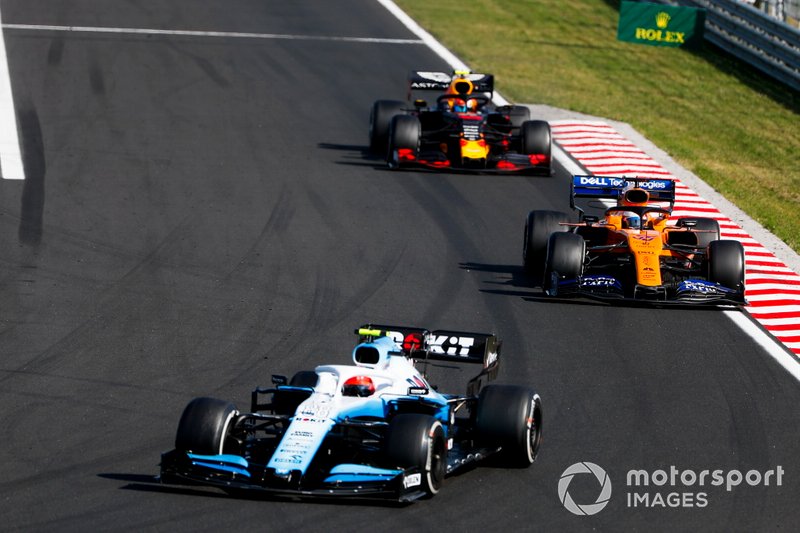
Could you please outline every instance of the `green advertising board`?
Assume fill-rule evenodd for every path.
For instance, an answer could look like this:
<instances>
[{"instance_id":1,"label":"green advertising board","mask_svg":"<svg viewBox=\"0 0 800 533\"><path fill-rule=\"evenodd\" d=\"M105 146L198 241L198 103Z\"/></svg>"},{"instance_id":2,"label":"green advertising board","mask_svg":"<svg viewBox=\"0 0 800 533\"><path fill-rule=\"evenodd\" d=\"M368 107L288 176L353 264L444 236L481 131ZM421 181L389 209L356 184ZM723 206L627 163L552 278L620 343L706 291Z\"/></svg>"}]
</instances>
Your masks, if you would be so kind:
<instances>
[{"instance_id":1,"label":"green advertising board","mask_svg":"<svg viewBox=\"0 0 800 533\"><path fill-rule=\"evenodd\" d=\"M677 47L695 44L702 40L705 17L705 9L640 2L621 1L617 40L649 45Z\"/></svg>"}]
</instances>

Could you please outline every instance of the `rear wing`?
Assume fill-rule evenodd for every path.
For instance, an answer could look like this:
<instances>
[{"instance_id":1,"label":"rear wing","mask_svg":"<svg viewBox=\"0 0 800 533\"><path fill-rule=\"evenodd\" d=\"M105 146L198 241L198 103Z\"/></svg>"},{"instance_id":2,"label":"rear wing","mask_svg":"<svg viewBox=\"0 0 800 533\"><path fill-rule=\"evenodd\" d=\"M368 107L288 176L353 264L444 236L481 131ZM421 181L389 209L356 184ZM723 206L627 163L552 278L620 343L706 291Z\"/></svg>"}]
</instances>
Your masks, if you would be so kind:
<instances>
[{"instance_id":1,"label":"rear wing","mask_svg":"<svg viewBox=\"0 0 800 533\"><path fill-rule=\"evenodd\" d=\"M368 342L380 337L390 337L406 356L413 359L428 361L433 360L482 364L482 371L467 383L467 395L476 396L484 381L490 381L496 378L499 367L499 356L503 343L493 334L443 330L430 330L415 327L365 324L354 331L359 337L359 343Z\"/></svg>"},{"instance_id":2,"label":"rear wing","mask_svg":"<svg viewBox=\"0 0 800 533\"><path fill-rule=\"evenodd\" d=\"M650 198L648 203L656 207L672 209L675 199L675 181L671 179L664 179L629 177L596 176L592 175L575 175L571 184L570 206L584 214L586 207L602 208L614 206L621 197L624 191L633 188L645 189L649 194ZM583 199L583 202L576 202L576 199ZM613 202L601 202L604 200L610 200Z\"/></svg>"},{"instance_id":3,"label":"rear wing","mask_svg":"<svg viewBox=\"0 0 800 533\"><path fill-rule=\"evenodd\" d=\"M386 336L392 339L401 349L406 356L416 359L422 359L466 362L486 365L497 358L499 354L501 343L494 334L467 332L448 330L430 330L415 327L367 324L358 328L356 332L359 336L359 342L369 342L375 338Z\"/></svg>"},{"instance_id":4,"label":"rear wing","mask_svg":"<svg viewBox=\"0 0 800 533\"><path fill-rule=\"evenodd\" d=\"M490 74L459 72L452 73L424 71L411 71L408 78L409 86L409 94L414 90L432 90L443 91L447 90L453 80L462 77L471 81L475 92L488 93L490 98L493 96L494 84L494 76Z\"/></svg>"}]
</instances>

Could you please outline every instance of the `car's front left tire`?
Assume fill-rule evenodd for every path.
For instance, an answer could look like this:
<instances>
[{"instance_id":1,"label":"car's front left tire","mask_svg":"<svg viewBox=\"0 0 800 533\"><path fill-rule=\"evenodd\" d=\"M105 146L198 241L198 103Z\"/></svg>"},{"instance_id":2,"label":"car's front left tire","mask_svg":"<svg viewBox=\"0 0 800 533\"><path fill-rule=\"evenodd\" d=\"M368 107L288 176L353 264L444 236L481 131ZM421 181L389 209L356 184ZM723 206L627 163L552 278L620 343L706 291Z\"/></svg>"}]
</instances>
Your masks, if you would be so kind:
<instances>
[{"instance_id":1,"label":"car's front left tire","mask_svg":"<svg viewBox=\"0 0 800 533\"><path fill-rule=\"evenodd\" d=\"M745 257L743 245L739 241L731 240L717 240L710 243L708 247L707 257L708 269L708 280L717 283L727 288L744 291L745 283Z\"/></svg>"}]
</instances>

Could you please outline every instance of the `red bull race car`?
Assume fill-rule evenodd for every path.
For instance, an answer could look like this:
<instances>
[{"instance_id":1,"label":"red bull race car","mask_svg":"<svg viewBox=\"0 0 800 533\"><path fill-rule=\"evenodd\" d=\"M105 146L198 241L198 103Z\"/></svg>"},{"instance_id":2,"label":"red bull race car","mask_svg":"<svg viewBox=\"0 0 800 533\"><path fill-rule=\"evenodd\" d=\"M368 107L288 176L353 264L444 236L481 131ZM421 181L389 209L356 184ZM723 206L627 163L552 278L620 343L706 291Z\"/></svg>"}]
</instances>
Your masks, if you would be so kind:
<instances>
[{"instance_id":1,"label":"red bull race car","mask_svg":"<svg viewBox=\"0 0 800 533\"><path fill-rule=\"evenodd\" d=\"M495 107L492 103L494 75L457 71L453 73L413 71L409 77L408 99L421 92L438 92L436 99L431 106L425 98L415 98L412 104L395 100L378 100L372 105L369 129L370 147L373 152L384 157L391 169L411 167L441 170L458 170L488 172L518 172L551 176L551 133L549 124L542 120L530 120L530 111L526 106L508 105Z\"/></svg>"},{"instance_id":2,"label":"red bull race car","mask_svg":"<svg viewBox=\"0 0 800 533\"><path fill-rule=\"evenodd\" d=\"M240 411L232 402L206 397L195 398L187 405L179 421L174 449L161 455L160 482L168 484L213 486L233 493L249 492L291 496L377 498L406 502L438 494L447 475L464 470L493 455L515 467L532 465L537 455L542 435L542 407L539 395L527 386L484 384L495 378L499 365L501 342L490 334L398 326L364 325L356 330L360 340L352 353L352 364L319 365L312 371L300 371L290 380L283 376L272 376L272 387L254 389L248 411ZM435 361L481 366L481 371L468 382L465 394L440 393L417 368Z\"/></svg>"},{"instance_id":3,"label":"red bull race car","mask_svg":"<svg viewBox=\"0 0 800 533\"><path fill-rule=\"evenodd\" d=\"M574 176L571 188L571 207L579 212L579 221L573 224L566 213L554 211L531 211L527 217L524 234L523 257L525 268L533 276L540 277L543 290L549 296L584 296L597 299L639 301L667 304L722 304L745 305L745 268L744 249L740 241L720 239L720 227L716 220L708 218L682 218L670 221L675 195L674 180L597 176ZM588 215L587 210L598 209L599 215Z\"/></svg>"}]
</instances>

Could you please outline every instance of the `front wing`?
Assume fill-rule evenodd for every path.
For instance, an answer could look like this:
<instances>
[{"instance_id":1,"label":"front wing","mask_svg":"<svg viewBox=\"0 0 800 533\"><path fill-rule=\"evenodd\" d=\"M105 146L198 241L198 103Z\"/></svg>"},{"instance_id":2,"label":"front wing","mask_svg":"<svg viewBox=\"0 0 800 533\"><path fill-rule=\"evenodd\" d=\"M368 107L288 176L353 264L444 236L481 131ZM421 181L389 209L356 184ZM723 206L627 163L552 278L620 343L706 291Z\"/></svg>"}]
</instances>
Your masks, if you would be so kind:
<instances>
[{"instance_id":1,"label":"front wing","mask_svg":"<svg viewBox=\"0 0 800 533\"><path fill-rule=\"evenodd\" d=\"M613 276L603 275L590 275L572 279L552 279L546 294L559 297L580 296L605 301L651 303L661 305L734 305L738 306L749 305L743 292L701 279L688 279L677 283L655 287L636 285L632 291L625 291L622 282Z\"/></svg>"},{"instance_id":2,"label":"front wing","mask_svg":"<svg viewBox=\"0 0 800 533\"><path fill-rule=\"evenodd\" d=\"M511 153L500 156L491 156L485 160L451 160L444 152L435 150L425 151L416 154L409 150L395 154L391 154L390 168L425 168L433 170L453 170L469 172L506 174L511 173L522 173L545 176L552 175L551 158L544 154L537 154L527 155Z\"/></svg>"},{"instance_id":3,"label":"front wing","mask_svg":"<svg viewBox=\"0 0 800 533\"><path fill-rule=\"evenodd\" d=\"M235 455L200 455L173 450L162 454L161 462L160 481L165 484L210 486L233 492L238 491L258 492L272 495L322 497L349 497L363 499L385 499L403 502L411 502L426 495L421 489L421 474L418 469L385 469L356 464L341 464L334 467L323 478L313 481L301 479L299 475L277 476L264 465L251 463L243 457Z\"/></svg>"}]
</instances>

